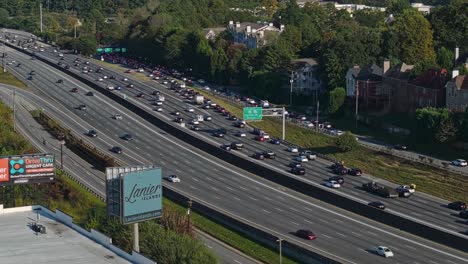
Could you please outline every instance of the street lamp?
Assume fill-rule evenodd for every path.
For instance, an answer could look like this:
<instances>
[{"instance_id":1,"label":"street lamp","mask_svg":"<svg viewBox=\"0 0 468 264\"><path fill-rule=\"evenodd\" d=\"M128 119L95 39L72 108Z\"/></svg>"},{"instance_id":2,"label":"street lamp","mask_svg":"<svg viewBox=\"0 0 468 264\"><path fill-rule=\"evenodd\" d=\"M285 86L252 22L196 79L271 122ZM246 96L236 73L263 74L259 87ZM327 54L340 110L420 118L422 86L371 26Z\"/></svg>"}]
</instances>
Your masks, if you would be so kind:
<instances>
[{"instance_id":1,"label":"street lamp","mask_svg":"<svg viewBox=\"0 0 468 264\"><path fill-rule=\"evenodd\" d=\"M188 206L187 211L188 220L187 218L188 221L187 222L187 234L190 230L190 214L192 205L192 201L190 198L187 202Z\"/></svg>"},{"instance_id":2,"label":"street lamp","mask_svg":"<svg viewBox=\"0 0 468 264\"><path fill-rule=\"evenodd\" d=\"M275 241L279 242L279 256L280 264L282 264L282 241L285 239L279 238L279 239Z\"/></svg>"},{"instance_id":3,"label":"street lamp","mask_svg":"<svg viewBox=\"0 0 468 264\"><path fill-rule=\"evenodd\" d=\"M6 50L6 30L4 29L2 30L3 34L3 46L2 63L3 71L5 74L6 70L5 62Z\"/></svg>"},{"instance_id":4,"label":"street lamp","mask_svg":"<svg viewBox=\"0 0 468 264\"><path fill-rule=\"evenodd\" d=\"M64 134L60 134L59 133L58 138L60 145L60 168L63 169L63 145L65 145L65 138Z\"/></svg>"},{"instance_id":5,"label":"street lamp","mask_svg":"<svg viewBox=\"0 0 468 264\"><path fill-rule=\"evenodd\" d=\"M294 76L293 71L291 71L290 80L290 100L289 105L292 106L292 99L293 85L294 79L293 81Z\"/></svg>"}]
</instances>

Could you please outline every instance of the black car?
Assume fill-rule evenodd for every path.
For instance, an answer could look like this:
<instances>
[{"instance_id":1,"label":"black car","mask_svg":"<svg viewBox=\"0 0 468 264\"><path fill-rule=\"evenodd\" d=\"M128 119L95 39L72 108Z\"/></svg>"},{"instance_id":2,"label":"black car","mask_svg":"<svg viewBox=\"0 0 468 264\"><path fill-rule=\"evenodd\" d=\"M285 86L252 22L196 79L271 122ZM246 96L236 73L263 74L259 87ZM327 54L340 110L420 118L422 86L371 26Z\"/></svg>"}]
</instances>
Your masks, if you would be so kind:
<instances>
[{"instance_id":1,"label":"black car","mask_svg":"<svg viewBox=\"0 0 468 264\"><path fill-rule=\"evenodd\" d=\"M108 78L113 79L115 79L115 77L116 76L112 75Z\"/></svg>"},{"instance_id":2,"label":"black car","mask_svg":"<svg viewBox=\"0 0 468 264\"><path fill-rule=\"evenodd\" d=\"M173 120L178 123L183 123L184 119L181 117L177 117Z\"/></svg>"},{"instance_id":3,"label":"black car","mask_svg":"<svg viewBox=\"0 0 468 264\"><path fill-rule=\"evenodd\" d=\"M36 74L34 70L32 70L32 72L31 70L29 74L31 75L35 75Z\"/></svg>"},{"instance_id":4,"label":"black car","mask_svg":"<svg viewBox=\"0 0 468 264\"><path fill-rule=\"evenodd\" d=\"M224 144L220 147L223 149L227 151L230 151L231 149L231 145L229 144Z\"/></svg>"},{"instance_id":5,"label":"black car","mask_svg":"<svg viewBox=\"0 0 468 264\"><path fill-rule=\"evenodd\" d=\"M459 217L466 219L468 219L468 210L464 210L459 213Z\"/></svg>"},{"instance_id":6,"label":"black car","mask_svg":"<svg viewBox=\"0 0 468 264\"><path fill-rule=\"evenodd\" d=\"M349 168L347 173L350 175L357 176L361 176L362 174L362 170L358 168L351 168L350 170Z\"/></svg>"},{"instance_id":7,"label":"black car","mask_svg":"<svg viewBox=\"0 0 468 264\"><path fill-rule=\"evenodd\" d=\"M448 204L448 208L455 210L456 210L460 211L468 209L467 208L467 207L466 203L459 201L455 201L457 202L453 202Z\"/></svg>"},{"instance_id":8,"label":"black car","mask_svg":"<svg viewBox=\"0 0 468 264\"><path fill-rule=\"evenodd\" d=\"M144 93L138 93L136 96L136 97L143 98L144 98Z\"/></svg>"},{"instance_id":9,"label":"black car","mask_svg":"<svg viewBox=\"0 0 468 264\"><path fill-rule=\"evenodd\" d=\"M60 79L56 82L59 83L63 83L63 81L64 80Z\"/></svg>"},{"instance_id":10,"label":"black car","mask_svg":"<svg viewBox=\"0 0 468 264\"><path fill-rule=\"evenodd\" d=\"M341 185L345 184L344 183L344 178L340 176L333 176L329 178L329 181L335 181L339 183Z\"/></svg>"},{"instance_id":11,"label":"black car","mask_svg":"<svg viewBox=\"0 0 468 264\"><path fill-rule=\"evenodd\" d=\"M29 80L33 80L33 76L28 76L27 80L28 79Z\"/></svg>"},{"instance_id":12,"label":"black car","mask_svg":"<svg viewBox=\"0 0 468 264\"><path fill-rule=\"evenodd\" d=\"M200 127L195 125L193 126L191 126L191 130L195 131L199 131L200 129Z\"/></svg>"},{"instance_id":13,"label":"black car","mask_svg":"<svg viewBox=\"0 0 468 264\"><path fill-rule=\"evenodd\" d=\"M264 151L262 154L267 158L271 159L275 159L276 157L276 153L272 151Z\"/></svg>"},{"instance_id":14,"label":"black car","mask_svg":"<svg viewBox=\"0 0 468 264\"><path fill-rule=\"evenodd\" d=\"M97 131L93 130L89 130L87 133L87 136L92 137L97 137Z\"/></svg>"},{"instance_id":15,"label":"black car","mask_svg":"<svg viewBox=\"0 0 468 264\"><path fill-rule=\"evenodd\" d=\"M224 137L224 133L223 133L220 131L214 131L212 135L216 137L223 138Z\"/></svg>"},{"instance_id":16,"label":"black car","mask_svg":"<svg viewBox=\"0 0 468 264\"><path fill-rule=\"evenodd\" d=\"M94 96L93 92L88 92L87 91L86 96Z\"/></svg>"},{"instance_id":17,"label":"black car","mask_svg":"<svg viewBox=\"0 0 468 264\"><path fill-rule=\"evenodd\" d=\"M128 84L127 87L129 88L133 88L135 86L132 84Z\"/></svg>"},{"instance_id":18,"label":"black car","mask_svg":"<svg viewBox=\"0 0 468 264\"><path fill-rule=\"evenodd\" d=\"M115 153L120 154L123 152L121 147L120 147L115 146L111 148L111 151Z\"/></svg>"},{"instance_id":19,"label":"black car","mask_svg":"<svg viewBox=\"0 0 468 264\"><path fill-rule=\"evenodd\" d=\"M264 160L265 159L265 155L264 157L263 153L257 152L253 154L253 158L260 160Z\"/></svg>"},{"instance_id":20,"label":"black car","mask_svg":"<svg viewBox=\"0 0 468 264\"><path fill-rule=\"evenodd\" d=\"M317 237L312 231L308 230L301 229L301 230L296 231L296 235L299 237L309 240L315 240Z\"/></svg>"},{"instance_id":21,"label":"black car","mask_svg":"<svg viewBox=\"0 0 468 264\"><path fill-rule=\"evenodd\" d=\"M386 208L384 204L384 203L377 201L372 202L368 203L369 206L377 208L383 210Z\"/></svg>"},{"instance_id":22,"label":"black car","mask_svg":"<svg viewBox=\"0 0 468 264\"><path fill-rule=\"evenodd\" d=\"M238 119L236 116L232 115L227 118L232 121L237 121Z\"/></svg>"},{"instance_id":23,"label":"black car","mask_svg":"<svg viewBox=\"0 0 468 264\"><path fill-rule=\"evenodd\" d=\"M334 173L340 175L344 175L348 173L348 170L343 166L336 166L333 170Z\"/></svg>"},{"instance_id":24,"label":"black car","mask_svg":"<svg viewBox=\"0 0 468 264\"><path fill-rule=\"evenodd\" d=\"M244 128L245 126L245 124L241 122L237 121L236 120L235 125L236 127L240 128Z\"/></svg>"},{"instance_id":25,"label":"black car","mask_svg":"<svg viewBox=\"0 0 468 264\"><path fill-rule=\"evenodd\" d=\"M231 143L231 148L235 150L242 150L243 148L243 144L239 142L235 142Z\"/></svg>"},{"instance_id":26,"label":"black car","mask_svg":"<svg viewBox=\"0 0 468 264\"><path fill-rule=\"evenodd\" d=\"M78 106L78 109L81 110L86 110L87 109L86 105L82 104Z\"/></svg>"},{"instance_id":27,"label":"black car","mask_svg":"<svg viewBox=\"0 0 468 264\"><path fill-rule=\"evenodd\" d=\"M271 138L269 142L273 144L278 145L281 143L279 139L277 138Z\"/></svg>"},{"instance_id":28,"label":"black car","mask_svg":"<svg viewBox=\"0 0 468 264\"><path fill-rule=\"evenodd\" d=\"M133 139L132 135L130 134L126 134L121 137L121 138L128 141L132 141Z\"/></svg>"},{"instance_id":29,"label":"black car","mask_svg":"<svg viewBox=\"0 0 468 264\"><path fill-rule=\"evenodd\" d=\"M67 65L66 64L65 69L70 69L70 67L71 66Z\"/></svg>"},{"instance_id":30,"label":"black car","mask_svg":"<svg viewBox=\"0 0 468 264\"><path fill-rule=\"evenodd\" d=\"M291 168L290 172L297 175L304 175L305 173L305 169L301 167L295 167Z\"/></svg>"},{"instance_id":31,"label":"black car","mask_svg":"<svg viewBox=\"0 0 468 264\"><path fill-rule=\"evenodd\" d=\"M78 91L78 88L74 87L76 88L72 88L70 91L70 92L75 93L79 92Z\"/></svg>"},{"instance_id":32,"label":"black car","mask_svg":"<svg viewBox=\"0 0 468 264\"><path fill-rule=\"evenodd\" d=\"M161 93L158 91L154 91L153 90L152 95L158 95Z\"/></svg>"},{"instance_id":33,"label":"black car","mask_svg":"<svg viewBox=\"0 0 468 264\"><path fill-rule=\"evenodd\" d=\"M289 167L294 168L298 168L302 167L302 164L299 162L292 162L288 164Z\"/></svg>"},{"instance_id":34,"label":"black car","mask_svg":"<svg viewBox=\"0 0 468 264\"><path fill-rule=\"evenodd\" d=\"M398 144L399 145L395 145L395 149L400 150L407 150L407 146Z\"/></svg>"}]
</instances>

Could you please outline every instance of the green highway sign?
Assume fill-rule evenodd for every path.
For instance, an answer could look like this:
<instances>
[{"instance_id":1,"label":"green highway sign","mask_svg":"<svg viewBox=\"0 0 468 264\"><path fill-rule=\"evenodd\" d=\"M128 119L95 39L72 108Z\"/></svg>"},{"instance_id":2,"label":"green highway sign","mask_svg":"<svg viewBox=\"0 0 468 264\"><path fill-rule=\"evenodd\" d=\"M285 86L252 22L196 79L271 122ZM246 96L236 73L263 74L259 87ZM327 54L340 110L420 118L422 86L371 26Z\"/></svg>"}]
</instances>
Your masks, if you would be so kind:
<instances>
[{"instance_id":1,"label":"green highway sign","mask_svg":"<svg viewBox=\"0 0 468 264\"><path fill-rule=\"evenodd\" d=\"M262 120L262 107L246 107L244 108L243 109L243 119L246 121L258 120Z\"/></svg>"}]
</instances>

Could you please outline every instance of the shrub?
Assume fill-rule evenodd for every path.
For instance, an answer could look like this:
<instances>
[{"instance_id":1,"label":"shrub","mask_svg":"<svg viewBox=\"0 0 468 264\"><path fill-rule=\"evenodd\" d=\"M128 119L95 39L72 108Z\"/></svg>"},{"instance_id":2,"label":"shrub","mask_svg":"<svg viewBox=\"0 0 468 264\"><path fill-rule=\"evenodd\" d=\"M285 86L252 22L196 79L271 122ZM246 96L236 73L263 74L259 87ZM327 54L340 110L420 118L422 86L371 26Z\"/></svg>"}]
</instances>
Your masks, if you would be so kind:
<instances>
[{"instance_id":1,"label":"shrub","mask_svg":"<svg viewBox=\"0 0 468 264\"><path fill-rule=\"evenodd\" d=\"M338 148L343 152L346 152L354 150L358 147L358 143L355 136L349 132L345 132L345 133L337 138L335 143Z\"/></svg>"}]
</instances>

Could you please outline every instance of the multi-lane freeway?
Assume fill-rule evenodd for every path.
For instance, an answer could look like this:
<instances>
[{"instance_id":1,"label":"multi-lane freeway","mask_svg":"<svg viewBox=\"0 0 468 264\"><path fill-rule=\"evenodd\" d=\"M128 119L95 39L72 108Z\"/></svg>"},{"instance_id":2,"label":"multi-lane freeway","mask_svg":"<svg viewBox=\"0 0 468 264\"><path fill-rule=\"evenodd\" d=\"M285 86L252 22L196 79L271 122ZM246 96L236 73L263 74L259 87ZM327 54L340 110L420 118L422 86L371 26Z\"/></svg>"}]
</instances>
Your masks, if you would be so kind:
<instances>
[{"instance_id":1,"label":"multi-lane freeway","mask_svg":"<svg viewBox=\"0 0 468 264\"><path fill-rule=\"evenodd\" d=\"M209 155L167 134L99 94L91 88L79 83L63 73L25 55L9 50L10 59L23 64L19 67L8 68L17 76L26 79L31 70L35 70L36 74L32 80L27 80L31 85L43 93L44 98L37 105L78 133L83 133L92 128L98 130L98 137L85 139L105 151L114 146L123 146L124 154L115 156L126 164L156 163L163 167L166 175L176 173L183 181L171 187L196 199L262 228L288 240L325 255L334 257L345 263L373 263L377 262L424 263L431 261L439 263L462 263L468 261L466 254L399 231L339 209L271 183ZM396 256L392 261L382 259L369 250L378 245L387 245L394 249ZM314 241L304 241L290 234L300 228L310 228L320 237ZM126 142L118 137L126 133L133 133L134 141ZM87 104L87 110L83 111L76 108L79 104ZM111 119L117 113L122 114L123 120ZM96 96L90 97L84 94L92 90ZM74 87L80 88L78 93L69 92ZM64 83L57 83L57 79L62 79Z\"/></svg>"},{"instance_id":2,"label":"multi-lane freeway","mask_svg":"<svg viewBox=\"0 0 468 264\"><path fill-rule=\"evenodd\" d=\"M322 185L328 179L334 175L329 168L331 162L320 159L302 164L306 170L306 176L296 176L289 173L288 165L297 154L287 152L285 146L256 141L251 128L240 129L234 127L234 123L212 109L207 110L193 105L179 94L170 89L170 81L168 85L161 84L163 80L150 82L142 82L130 74L123 73L112 69L104 68L99 73L95 71L101 66L93 63L85 64L87 59L71 54L66 54L62 57L59 56L60 51L54 52L54 48L48 48L43 52L39 52L35 55L46 58L55 63L61 63L64 68L68 64L70 71L81 74L85 77L103 86L123 87L117 93L127 96L128 100L168 122L172 122L175 116L172 114L177 111L184 120L191 120L198 114L212 116L213 120L202 122L199 126L201 131L190 131L188 123L186 128L182 128L206 141L219 146L223 144L238 141L244 143L244 150L235 154L254 160L251 154L261 151L273 151L276 155L276 159L272 160L254 161L275 170L280 171L309 184ZM417 191L410 199L388 199L384 200L389 212L435 227L447 232L456 233L461 236L466 229L465 221L458 217L457 212L450 210L446 206L449 202ZM398 186L379 179L365 173L362 177L345 176L345 184L339 189L334 191L351 198L365 203L383 199L361 189L363 183L374 181L382 182L389 186L394 187ZM161 106L155 106L156 96L152 92L159 91L166 99ZM224 138L213 137L212 133L219 128L224 128L228 131ZM95 70L86 74L82 74L83 66ZM246 138L236 136L237 131L245 132ZM187 107L193 108L195 112L186 112ZM164 110L161 113L153 110L160 107ZM75 62L76 58L80 58L81 62ZM129 84L133 84L133 88L128 88ZM400 184L410 184L405 181ZM137 96L144 93L144 97ZM100 77L103 81L98 81Z\"/></svg>"}]
</instances>

